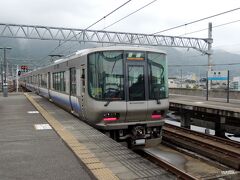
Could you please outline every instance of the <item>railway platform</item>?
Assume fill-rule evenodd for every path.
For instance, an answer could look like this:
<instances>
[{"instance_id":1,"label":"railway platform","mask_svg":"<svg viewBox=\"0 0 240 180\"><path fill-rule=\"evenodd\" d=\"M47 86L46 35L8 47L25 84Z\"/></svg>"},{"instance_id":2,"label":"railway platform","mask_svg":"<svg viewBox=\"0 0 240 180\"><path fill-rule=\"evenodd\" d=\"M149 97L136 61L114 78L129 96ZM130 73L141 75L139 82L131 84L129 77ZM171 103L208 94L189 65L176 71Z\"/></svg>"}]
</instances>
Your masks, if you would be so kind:
<instances>
[{"instance_id":1,"label":"railway platform","mask_svg":"<svg viewBox=\"0 0 240 180\"><path fill-rule=\"evenodd\" d=\"M47 126L46 120L41 115L35 108L26 98L23 94L15 94L13 95L9 93L9 97L0 97L0 180L10 180L21 179L28 180L57 179L61 180L68 179L93 179L94 176L82 165L74 155L66 146L60 138L51 127Z\"/></svg>"},{"instance_id":2,"label":"railway platform","mask_svg":"<svg viewBox=\"0 0 240 180\"><path fill-rule=\"evenodd\" d=\"M240 108L239 110L240 100L232 100L228 104L225 99L217 98L210 98L208 102L204 97L173 94L170 94L169 102L170 104L170 110L175 111L180 113L181 117L181 126L183 127L190 128L190 125L195 125L212 129L214 129L216 135L224 137L226 132L234 134L239 134L240 128Z\"/></svg>"},{"instance_id":3,"label":"railway platform","mask_svg":"<svg viewBox=\"0 0 240 180\"><path fill-rule=\"evenodd\" d=\"M176 177L168 172L160 168L156 165L111 139L97 130L88 125L72 115L53 104L46 99L31 93L23 95L22 93L9 95L7 98L0 97L0 150L0 175L1 179L91 179L176 179Z\"/></svg>"}]
</instances>

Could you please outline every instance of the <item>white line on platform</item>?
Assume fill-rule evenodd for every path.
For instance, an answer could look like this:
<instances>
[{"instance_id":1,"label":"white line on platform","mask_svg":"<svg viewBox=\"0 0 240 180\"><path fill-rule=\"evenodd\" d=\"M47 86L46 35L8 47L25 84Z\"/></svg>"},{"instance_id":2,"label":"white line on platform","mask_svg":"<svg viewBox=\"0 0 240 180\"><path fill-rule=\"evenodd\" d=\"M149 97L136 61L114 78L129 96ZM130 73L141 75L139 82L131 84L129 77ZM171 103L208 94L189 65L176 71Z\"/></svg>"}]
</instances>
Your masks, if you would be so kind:
<instances>
[{"instance_id":1,"label":"white line on platform","mask_svg":"<svg viewBox=\"0 0 240 180\"><path fill-rule=\"evenodd\" d=\"M27 111L27 113L32 114L36 114L40 112L36 111Z\"/></svg>"},{"instance_id":2,"label":"white line on platform","mask_svg":"<svg viewBox=\"0 0 240 180\"><path fill-rule=\"evenodd\" d=\"M35 124L34 126L36 130L45 130L52 129L52 127L48 124Z\"/></svg>"}]
</instances>

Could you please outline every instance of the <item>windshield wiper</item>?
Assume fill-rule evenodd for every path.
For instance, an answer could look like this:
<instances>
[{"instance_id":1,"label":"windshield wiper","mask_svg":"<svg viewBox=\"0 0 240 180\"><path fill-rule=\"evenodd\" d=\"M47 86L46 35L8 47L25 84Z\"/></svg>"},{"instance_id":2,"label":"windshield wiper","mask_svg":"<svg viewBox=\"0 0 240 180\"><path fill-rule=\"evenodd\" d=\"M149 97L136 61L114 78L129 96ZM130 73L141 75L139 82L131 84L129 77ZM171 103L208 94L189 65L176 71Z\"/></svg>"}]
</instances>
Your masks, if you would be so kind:
<instances>
[{"instance_id":1,"label":"windshield wiper","mask_svg":"<svg viewBox=\"0 0 240 180\"><path fill-rule=\"evenodd\" d=\"M107 100L107 102L103 105L105 106L107 106L111 103L109 102L120 100L122 100L122 98L109 98L105 100Z\"/></svg>"},{"instance_id":2,"label":"windshield wiper","mask_svg":"<svg viewBox=\"0 0 240 180\"><path fill-rule=\"evenodd\" d=\"M105 107L109 105L112 100L110 98L104 105Z\"/></svg>"},{"instance_id":3,"label":"windshield wiper","mask_svg":"<svg viewBox=\"0 0 240 180\"><path fill-rule=\"evenodd\" d=\"M156 98L157 104L161 104L161 103L160 99Z\"/></svg>"},{"instance_id":4,"label":"windshield wiper","mask_svg":"<svg viewBox=\"0 0 240 180\"><path fill-rule=\"evenodd\" d=\"M160 97L160 89L157 87L155 87L154 90L154 96L156 100L157 104L161 104Z\"/></svg>"}]
</instances>

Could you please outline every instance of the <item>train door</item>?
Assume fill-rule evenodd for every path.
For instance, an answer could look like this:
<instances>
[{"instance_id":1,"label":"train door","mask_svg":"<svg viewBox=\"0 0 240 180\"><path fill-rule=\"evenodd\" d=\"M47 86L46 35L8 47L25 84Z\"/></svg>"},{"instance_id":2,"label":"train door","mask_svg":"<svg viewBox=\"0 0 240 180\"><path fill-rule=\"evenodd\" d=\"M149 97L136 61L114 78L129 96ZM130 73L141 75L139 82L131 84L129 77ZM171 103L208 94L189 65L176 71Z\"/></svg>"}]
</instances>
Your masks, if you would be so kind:
<instances>
[{"instance_id":1,"label":"train door","mask_svg":"<svg viewBox=\"0 0 240 180\"><path fill-rule=\"evenodd\" d=\"M70 95L69 97L70 101L71 111L74 113L78 114L80 110L79 105L78 98L75 96L77 96L76 75L76 68L74 67L75 68L70 68L69 73L70 71L69 79L70 77L69 81L69 85L70 89L69 88Z\"/></svg>"},{"instance_id":2,"label":"train door","mask_svg":"<svg viewBox=\"0 0 240 180\"><path fill-rule=\"evenodd\" d=\"M146 93L147 95L147 67L143 57L139 56L141 57L135 58L137 57L133 58L126 59L126 74L127 80L126 78L127 84L126 94L127 96L127 113L126 120L129 121L142 121L146 120L147 110Z\"/></svg>"},{"instance_id":3,"label":"train door","mask_svg":"<svg viewBox=\"0 0 240 180\"><path fill-rule=\"evenodd\" d=\"M51 73L49 71L47 77L48 78L47 82L48 80L48 87L47 85L48 89L48 94L50 101L51 99L50 93L51 85Z\"/></svg>"},{"instance_id":4,"label":"train door","mask_svg":"<svg viewBox=\"0 0 240 180\"><path fill-rule=\"evenodd\" d=\"M75 111L73 109L73 100L72 96L75 96L76 94L76 86L75 88L76 84L76 69L74 68L70 68L69 71L70 72L69 77L69 95L70 93L69 97L71 109L71 111Z\"/></svg>"},{"instance_id":5,"label":"train door","mask_svg":"<svg viewBox=\"0 0 240 180\"><path fill-rule=\"evenodd\" d=\"M81 119L83 119L84 121L85 117L85 115L86 109L85 111L86 101L85 97L86 91L86 74L85 65L83 65L85 64L81 65L80 70L80 103L79 101L80 105L80 109L81 109L79 114Z\"/></svg>"},{"instance_id":6,"label":"train door","mask_svg":"<svg viewBox=\"0 0 240 180\"><path fill-rule=\"evenodd\" d=\"M40 92L41 83L42 75L38 74L37 77L37 86L36 91L38 95Z\"/></svg>"}]
</instances>

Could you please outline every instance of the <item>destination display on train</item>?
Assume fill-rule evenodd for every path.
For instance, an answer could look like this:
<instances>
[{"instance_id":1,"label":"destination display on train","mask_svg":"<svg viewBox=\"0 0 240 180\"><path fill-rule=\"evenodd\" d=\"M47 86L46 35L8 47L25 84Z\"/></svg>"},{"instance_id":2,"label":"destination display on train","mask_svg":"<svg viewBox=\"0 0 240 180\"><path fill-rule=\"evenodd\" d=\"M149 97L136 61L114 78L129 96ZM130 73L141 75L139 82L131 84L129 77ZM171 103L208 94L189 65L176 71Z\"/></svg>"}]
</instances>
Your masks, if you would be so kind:
<instances>
[{"instance_id":1,"label":"destination display on train","mask_svg":"<svg viewBox=\"0 0 240 180\"><path fill-rule=\"evenodd\" d=\"M127 55L127 60L129 60L132 61L130 60L135 61L143 61L144 59L145 53L143 52L128 52Z\"/></svg>"}]
</instances>

